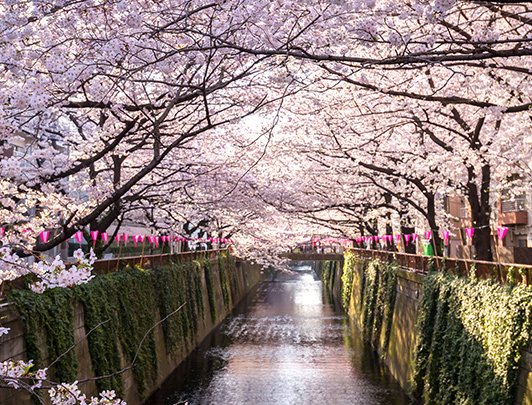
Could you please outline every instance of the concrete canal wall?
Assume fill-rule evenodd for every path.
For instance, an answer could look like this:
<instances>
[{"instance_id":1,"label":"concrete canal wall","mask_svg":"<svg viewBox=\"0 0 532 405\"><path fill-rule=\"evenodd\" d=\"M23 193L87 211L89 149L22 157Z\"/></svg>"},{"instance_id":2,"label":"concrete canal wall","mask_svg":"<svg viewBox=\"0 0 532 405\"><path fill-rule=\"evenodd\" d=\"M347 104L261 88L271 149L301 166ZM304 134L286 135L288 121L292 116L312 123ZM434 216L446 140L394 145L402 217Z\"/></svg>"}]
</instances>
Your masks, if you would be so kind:
<instances>
[{"instance_id":1,"label":"concrete canal wall","mask_svg":"<svg viewBox=\"0 0 532 405\"><path fill-rule=\"evenodd\" d=\"M367 340L380 355L383 362L407 393L413 394L413 380L415 369L415 356L416 342L420 335L417 325L421 301L423 297L423 283L426 276L399 268L396 269L396 282L393 312L386 314L386 309L372 315L365 306L367 300L364 289L368 287L368 274L362 274L366 270L364 266L354 265L354 271L343 281L349 283L348 296L342 297L342 291L343 261L317 264L318 273L324 282L327 289L331 291L336 300L343 301L349 316L351 327L356 328L363 332ZM519 364L517 390L513 404L532 404L532 347L530 343L521 352L521 358ZM368 316L380 317L379 322L367 322ZM376 307L382 306L387 296L383 296ZM479 364L478 369L486 366ZM456 403L444 401L441 403Z\"/></svg>"},{"instance_id":2,"label":"concrete canal wall","mask_svg":"<svg viewBox=\"0 0 532 405\"><path fill-rule=\"evenodd\" d=\"M117 383L122 386L122 398L130 405L140 405L171 373L202 340L222 321L245 295L268 275L260 266L231 258L225 262L221 270L219 259L205 259L211 262L196 270L198 290L195 296L188 291L174 292L188 299L201 296L201 303L186 302L188 306L193 306L202 310L188 312L186 322L196 324L187 326L188 330L194 329L188 334L180 328L165 328L162 323L157 325L152 332L151 348L156 351L154 373L147 373L142 382L144 388L139 390L138 375L131 369L121 374ZM73 351L75 355L72 360L76 379L81 381L95 377L95 369L103 359L94 359L98 351L90 344L98 344L93 336L109 324L97 328L88 338L87 333L91 328L96 313L91 302L99 297L87 297L87 290L69 293L72 318L71 328L74 342L79 342ZM24 335L28 329L21 320L20 312L13 303L5 303L0 308L1 325L12 329L10 333L0 337L0 361L11 360L28 359L27 343L32 344ZM118 351L120 365L123 369L131 363L127 352L127 337L119 333L122 314L115 306L112 310L116 320L115 331L110 332ZM165 314L160 311L166 304L159 299L163 296L168 296L169 292L163 292L165 285L154 282L153 287L148 288L152 302L141 303L153 314L152 324L158 322ZM29 394L20 390L0 389L0 405L23 405L32 403ZM43 351L39 362L41 367L50 363L50 349L46 340L51 332L42 324L41 343ZM88 395L96 396L103 387L90 380L80 384L81 390ZM134 271L133 277L145 284L154 278ZM115 285L109 293L119 293L121 287ZM176 332L184 336L178 339L167 334ZM197 288L193 285L183 284L185 289ZM174 271L182 271L183 267L176 265ZM116 278L109 278L109 283L117 283ZM165 277L172 277L168 267ZM119 302L113 297L104 297L114 302ZM194 266L193 262L182 266ZM86 323L89 315L91 324ZM86 310L92 311L88 316ZM141 317L141 307L138 311ZM104 285L102 291L106 291Z\"/></svg>"}]
</instances>

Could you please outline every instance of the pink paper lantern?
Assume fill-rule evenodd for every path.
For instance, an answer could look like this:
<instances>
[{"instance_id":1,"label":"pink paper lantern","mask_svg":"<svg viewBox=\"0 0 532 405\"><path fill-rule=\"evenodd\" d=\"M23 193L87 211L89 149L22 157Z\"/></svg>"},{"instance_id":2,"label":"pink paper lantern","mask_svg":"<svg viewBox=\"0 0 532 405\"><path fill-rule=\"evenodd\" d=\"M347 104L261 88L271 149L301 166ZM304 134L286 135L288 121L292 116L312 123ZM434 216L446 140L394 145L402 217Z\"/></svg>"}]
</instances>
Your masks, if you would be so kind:
<instances>
[{"instance_id":1,"label":"pink paper lantern","mask_svg":"<svg viewBox=\"0 0 532 405\"><path fill-rule=\"evenodd\" d=\"M469 240L469 245L472 245L472 241L474 233L474 228L466 228L466 234Z\"/></svg>"},{"instance_id":2,"label":"pink paper lantern","mask_svg":"<svg viewBox=\"0 0 532 405\"><path fill-rule=\"evenodd\" d=\"M98 235L99 232L97 231L91 231L91 235L93 242L93 247L94 249L95 245Z\"/></svg>"},{"instance_id":3,"label":"pink paper lantern","mask_svg":"<svg viewBox=\"0 0 532 405\"><path fill-rule=\"evenodd\" d=\"M44 244L45 243L48 241L49 237L50 231L44 231L40 233L41 240Z\"/></svg>"},{"instance_id":4,"label":"pink paper lantern","mask_svg":"<svg viewBox=\"0 0 532 405\"><path fill-rule=\"evenodd\" d=\"M497 232L498 230L498 236L501 241L505 237L508 230L508 228L504 227L498 227Z\"/></svg>"},{"instance_id":5,"label":"pink paper lantern","mask_svg":"<svg viewBox=\"0 0 532 405\"><path fill-rule=\"evenodd\" d=\"M503 240L506 235L508 228L504 227L498 227L497 231L498 235L499 243L500 246L503 246Z\"/></svg>"}]
</instances>

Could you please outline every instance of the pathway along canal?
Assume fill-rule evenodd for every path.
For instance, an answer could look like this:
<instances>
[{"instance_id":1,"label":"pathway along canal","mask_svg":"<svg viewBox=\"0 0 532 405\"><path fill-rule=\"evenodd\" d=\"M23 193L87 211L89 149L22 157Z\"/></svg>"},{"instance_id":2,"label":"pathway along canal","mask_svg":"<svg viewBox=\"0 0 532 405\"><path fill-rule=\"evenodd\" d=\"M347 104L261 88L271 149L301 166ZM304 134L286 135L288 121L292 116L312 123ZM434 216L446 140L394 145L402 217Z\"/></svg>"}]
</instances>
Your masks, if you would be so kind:
<instances>
[{"instance_id":1,"label":"pathway along canal","mask_svg":"<svg viewBox=\"0 0 532 405\"><path fill-rule=\"evenodd\" d=\"M400 405L410 403L399 385L381 364L375 353L364 343L358 330L350 325L347 317L342 310L329 303L323 286L309 266L294 267L295 275L278 273L275 281L265 282L247 296L221 325L202 342L144 405L168 405L188 401L189 405L260 404L361 404L365 405L382 404Z\"/></svg>"}]
</instances>

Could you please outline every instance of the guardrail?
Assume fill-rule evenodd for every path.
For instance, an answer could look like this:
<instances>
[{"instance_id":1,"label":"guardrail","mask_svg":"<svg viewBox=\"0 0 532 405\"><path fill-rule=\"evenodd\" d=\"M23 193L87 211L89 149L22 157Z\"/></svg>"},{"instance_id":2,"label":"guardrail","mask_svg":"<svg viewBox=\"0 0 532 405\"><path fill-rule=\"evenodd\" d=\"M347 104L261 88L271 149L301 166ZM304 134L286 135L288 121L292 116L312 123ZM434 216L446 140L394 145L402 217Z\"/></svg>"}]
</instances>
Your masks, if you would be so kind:
<instances>
[{"instance_id":1,"label":"guardrail","mask_svg":"<svg viewBox=\"0 0 532 405\"><path fill-rule=\"evenodd\" d=\"M433 256L428 256L396 252L352 248L350 249L358 258L379 259L390 262L394 260L401 266L417 272L426 274L429 270L431 261L434 261L434 266L436 271L443 271L464 276L474 276L479 279L492 279L504 284L513 278L516 282L532 285L532 266L520 264L469 260L464 259Z\"/></svg>"},{"instance_id":2,"label":"guardrail","mask_svg":"<svg viewBox=\"0 0 532 405\"><path fill-rule=\"evenodd\" d=\"M220 253L227 252L229 249L214 249L212 250L205 250L163 254L125 257L118 258L102 259L96 261L93 265L94 270L92 271L96 274L107 274L116 271L121 268L139 266L143 268L148 269L167 264L170 262L188 262L199 259L216 259Z\"/></svg>"},{"instance_id":3,"label":"guardrail","mask_svg":"<svg viewBox=\"0 0 532 405\"><path fill-rule=\"evenodd\" d=\"M108 274L119 270L128 266L132 267L138 265L143 268L148 269L167 264L171 262L188 262L199 259L204 259L208 258L212 260L216 259L220 253L226 252L230 249L218 249L214 250L193 251L168 254L148 255L95 260L93 267L93 274L97 275ZM12 289L20 289L24 288L24 277L2 283L0 290L0 302ZM67 267L74 263L64 263Z\"/></svg>"}]
</instances>

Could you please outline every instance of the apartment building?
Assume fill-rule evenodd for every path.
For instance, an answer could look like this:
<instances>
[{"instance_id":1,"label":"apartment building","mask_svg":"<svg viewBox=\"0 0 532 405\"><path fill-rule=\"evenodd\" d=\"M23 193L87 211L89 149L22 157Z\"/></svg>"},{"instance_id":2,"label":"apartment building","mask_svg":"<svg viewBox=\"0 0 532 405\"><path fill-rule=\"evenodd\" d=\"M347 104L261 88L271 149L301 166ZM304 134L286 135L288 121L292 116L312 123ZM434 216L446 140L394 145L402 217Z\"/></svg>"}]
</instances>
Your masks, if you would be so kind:
<instances>
[{"instance_id":1,"label":"apartment building","mask_svg":"<svg viewBox=\"0 0 532 405\"><path fill-rule=\"evenodd\" d=\"M532 195L521 194L513 197L503 197L497 200L493 207L492 218L492 249L495 260L507 263L532 264ZM444 208L454 219L454 226L451 226L449 244L445 249L445 253L448 257L471 258L473 253L473 247L468 246L466 232L466 228L472 227L471 217L468 204L464 198L457 196L449 196L444 198ZM497 227L504 227L508 229L501 246L498 240Z\"/></svg>"}]
</instances>

